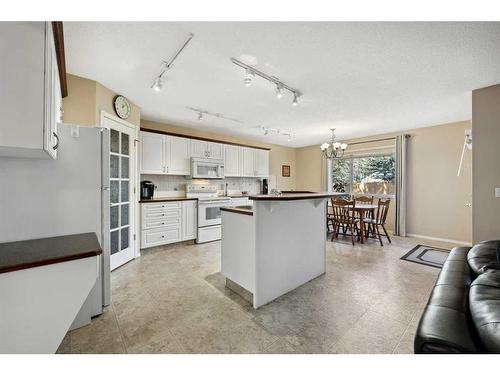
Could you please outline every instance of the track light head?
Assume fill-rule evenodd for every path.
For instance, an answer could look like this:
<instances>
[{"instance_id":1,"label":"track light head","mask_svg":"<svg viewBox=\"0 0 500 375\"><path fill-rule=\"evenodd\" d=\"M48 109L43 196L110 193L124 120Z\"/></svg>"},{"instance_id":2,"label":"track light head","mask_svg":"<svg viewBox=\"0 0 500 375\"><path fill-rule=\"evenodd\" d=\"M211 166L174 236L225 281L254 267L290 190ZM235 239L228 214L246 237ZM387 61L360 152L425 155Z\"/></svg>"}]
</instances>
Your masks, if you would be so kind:
<instances>
[{"instance_id":1,"label":"track light head","mask_svg":"<svg viewBox=\"0 0 500 375\"><path fill-rule=\"evenodd\" d=\"M154 81L152 86L151 87L157 92L161 91L162 87L163 87L163 83L161 77L158 76Z\"/></svg>"},{"instance_id":2,"label":"track light head","mask_svg":"<svg viewBox=\"0 0 500 375\"><path fill-rule=\"evenodd\" d=\"M245 72L244 79L243 81L245 86L250 86L252 81L252 77L253 73L248 69L246 69Z\"/></svg>"},{"instance_id":3,"label":"track light head","mask_svg":"<svg viewBox=\"0 0 500 375\"><path fill-rule=\"evenodd\" d=\"M280 85L276 85L276 89L275 90L277 99L281 99L283 96L283 89Z\"/></svg>"},{"instance_id":4,"label":"track light head","mask_svg":"<svg viewBox=\"0 0 500 375\"><path fill-rule=\"evenodd\" d=\"M297 93L294 93L294 97L292 103L293 106L297 106L298 104L298 97L299 97Z\"/></svg>"},{"instance_id":5,"label":"track light head","mask_svg":"<svg viewBox=\"0 0 500 375\"><path fill-rule=\"evenodd\" d=\"M203 114L200 112L199 111L198 117L197 117L200 122L203 118Z\"/></svg>"}]
</instances>

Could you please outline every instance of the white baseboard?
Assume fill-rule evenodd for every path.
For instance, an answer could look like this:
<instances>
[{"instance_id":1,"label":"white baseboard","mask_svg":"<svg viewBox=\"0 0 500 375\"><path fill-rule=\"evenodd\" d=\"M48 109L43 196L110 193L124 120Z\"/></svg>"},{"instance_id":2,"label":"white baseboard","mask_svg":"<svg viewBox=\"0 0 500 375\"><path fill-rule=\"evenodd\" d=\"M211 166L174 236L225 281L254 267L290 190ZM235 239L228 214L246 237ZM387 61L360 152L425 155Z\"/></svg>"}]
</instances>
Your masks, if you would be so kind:
<instances>
[{"instance_id":1,"label":"white baseboard","mask_svg":"<svg viewBox=\"0 0 500 375\"><path fill-rule=\"evenodd\" d=\"M418 234L408 233L405 235L408 237L425 239L438 241L451 243L464 246L472 246L472 243L468 242L455 240L446 238L433 237L429 236L422 235Z\"/></svg>"}]
</instances>

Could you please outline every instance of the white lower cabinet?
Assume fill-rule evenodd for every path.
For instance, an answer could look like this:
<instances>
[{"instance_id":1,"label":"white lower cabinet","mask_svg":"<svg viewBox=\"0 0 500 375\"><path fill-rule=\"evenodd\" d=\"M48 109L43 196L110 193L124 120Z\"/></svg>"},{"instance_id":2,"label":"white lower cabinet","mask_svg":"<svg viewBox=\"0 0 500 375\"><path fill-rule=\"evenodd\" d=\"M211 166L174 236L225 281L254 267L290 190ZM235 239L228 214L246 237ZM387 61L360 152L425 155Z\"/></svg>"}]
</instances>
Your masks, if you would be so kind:
<instances>
[{"instance_id":1,"label":"white lower cabinet","mask_svg":"<svg viewBox=\"0 0 500 375\"><path fill-rule=\"evenodd\" d=\"M197 201L193 200L187 201L143 203L141 217L141 248L145 248L167 244L196 238L197 214Z\"/></svg>"},{"instance_id":2,"label":"white lower cabinet","mask_svg":"<svg viewBox=\"0 0 500 375\"><path fill-rule=\"evenodd\" d=\"M191 200L187 201L182 201L182 240L190 240L196 238L197 228L197 200Z\"/></svg>"}]
</instances>

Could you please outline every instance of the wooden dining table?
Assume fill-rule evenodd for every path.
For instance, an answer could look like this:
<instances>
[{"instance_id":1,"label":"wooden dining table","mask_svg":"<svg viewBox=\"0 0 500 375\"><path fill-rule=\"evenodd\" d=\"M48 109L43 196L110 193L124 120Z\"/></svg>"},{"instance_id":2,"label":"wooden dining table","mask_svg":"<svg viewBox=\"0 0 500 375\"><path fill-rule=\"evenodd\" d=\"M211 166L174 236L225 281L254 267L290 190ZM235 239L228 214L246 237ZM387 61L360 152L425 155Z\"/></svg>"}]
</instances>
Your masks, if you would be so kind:
<instances>
[{"instance_id":1,"label":"wooden dining table","mask_svg":"<svg viewBox=\"0 0 500 375\"><path fill-rule=\"evenodd\" d=\"M360 221L360 240L363 245L364 241L364 226L362 220L366 215L367 212L374 212L374 210L379 206L372 204L366 204L360 203L355 205L354 210L354 211L359 213ZM347 206L340 206L343 207L347 207L352 208L352 204Z\"/></svg>"}]
</instances>

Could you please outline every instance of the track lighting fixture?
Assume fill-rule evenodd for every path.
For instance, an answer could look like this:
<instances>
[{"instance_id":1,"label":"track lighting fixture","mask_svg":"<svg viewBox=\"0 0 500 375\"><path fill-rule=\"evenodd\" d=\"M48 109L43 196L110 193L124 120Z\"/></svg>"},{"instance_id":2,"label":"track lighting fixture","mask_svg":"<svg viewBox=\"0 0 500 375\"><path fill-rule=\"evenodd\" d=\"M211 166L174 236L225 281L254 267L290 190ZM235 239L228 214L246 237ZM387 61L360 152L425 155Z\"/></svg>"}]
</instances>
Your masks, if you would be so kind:
<instances>
[{"instance_id":1,"label":"track lighting fixture","mask_svg":"<svg viewBox=\"0 0 500 375\"><path fill-rule=\"evenodd\" d=\"M275 88L276 94L277 99L281 99L283 96L283 92L282 92L283 90L280 85L276 85L276 90Z\"/></svg>"},{"instance_id":2,"label":"track lighting fixture","mask_svg":"<svg viewBox=\"0 0 500 375\"><path fill-rule=\"evenodd\" d=\"M162 80L160 76L158 76L154 81L152 87L154 90L158 92L162 90L163 84Z\"/></svg>"},{"instance_id":3,"label":"track lighting fixture","mask_svg":"<svg viewBox=\"0 0 500 375\"><path fill-rule=\"evenodd\" d=\"M250 86L252 81L252 75L253 75L251 71L247 69L245 72L244 79L243 81L245 86Z\"/></svg>"},{"instance_id":4,"label":"track lighting fixture","mask_svg":"<svg viewBox=\"0 0 500 375\"><path fill-rule=\"evenodd\" d=\"M302 95L300 91L286 84L280 80L276 77L268 75L260 71L255 68L244 63L234 58L231 58L231 62L236 65L244 69L245 71L243 82L244 82L245 86L250 86L252 81L253 76L258 76L270 82L276 86L275 90L277 99L282 98L284 90L286 90L293 94L294 98L291 105L298 106L298 98Z\"/></svg>"},{"instance_id":5,"label":"track lighting fixture","mask_svg":"<svg viewBox=\"0 0 500 375\"><path fill-rule=\"evenodd\" d=\"M291 142L293 136L295 135L290 131L285 131L278 129L261 126L260 128L264 131L264 135L267 136L270 134L272 134L286 136L288 142Z\"/></svg>"},{"instance_id":6,"label":"track lighting fixture","mask_svg":"<svg viewBox=\"0 0 500 375\"><path fill-rule=\"evenodd\" d=\"M198 108L190 107L184 107L187 109L196 113L197 114L197 118L200 122L205 116L210 116L230 121L241 123L241 121L240 120L229 117L226 116L220 113L210 112L210 111Z\"/></svg>"},{"instance_id":7,"label":"track lighting fixture","mask_svg":"<svg viewBox=\"0 0 500 375\"><path fill-rule=\"evenodd\" d=\"M152 85L150 87L154 90L158 92L162 90L163 84L163 76L173 65L174 60L177 58L182 51L187 45L194 36L194 34L190 33L183 44L177 51L169 61L162 61L161 64L161 69L159 74L157 75L153 81Z\"/></svg>"}]
</instances>

